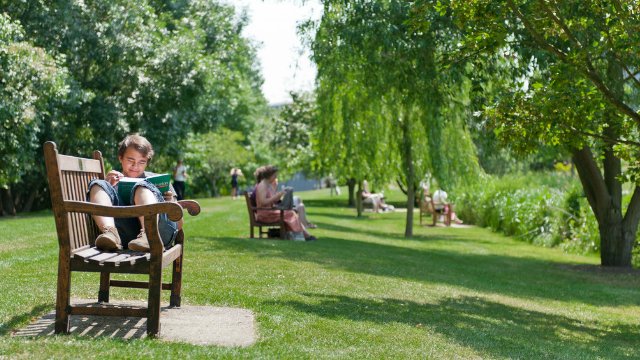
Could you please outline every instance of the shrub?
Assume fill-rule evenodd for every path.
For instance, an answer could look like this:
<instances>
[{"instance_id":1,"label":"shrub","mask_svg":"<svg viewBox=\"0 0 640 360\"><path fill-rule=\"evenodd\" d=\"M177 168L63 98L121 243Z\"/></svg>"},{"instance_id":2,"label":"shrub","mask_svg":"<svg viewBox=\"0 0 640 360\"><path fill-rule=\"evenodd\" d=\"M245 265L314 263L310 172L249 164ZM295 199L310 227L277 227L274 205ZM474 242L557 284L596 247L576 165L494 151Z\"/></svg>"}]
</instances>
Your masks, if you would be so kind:
<instances>
[{"instance_id":1,"label":"shrub","mask_svg":"<svg viewBox=\"0 0 640 360\"><path fill-rule=\"evenodd\" d=\"M543 246L559 246L566 251L582 253L597 252L600 244L597 223L577 178L555 173L529 173L522 175L510 175L502 177L489 177L483 183L456 189L455 203L458 215L467 222L481 226Z\"/></svg>"}]
</instances>

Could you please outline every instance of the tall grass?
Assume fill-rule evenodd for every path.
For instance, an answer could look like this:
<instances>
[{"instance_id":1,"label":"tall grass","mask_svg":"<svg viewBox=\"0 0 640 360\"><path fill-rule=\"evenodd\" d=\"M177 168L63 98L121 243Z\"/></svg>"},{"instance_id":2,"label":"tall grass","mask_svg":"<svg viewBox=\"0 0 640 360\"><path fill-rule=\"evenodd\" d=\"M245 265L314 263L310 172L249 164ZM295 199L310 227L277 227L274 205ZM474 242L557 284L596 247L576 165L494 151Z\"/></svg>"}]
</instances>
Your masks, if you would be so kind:
<instances>
[{"instance_id":1,"label":"tall grass","mask_svg":"<svg viewBox=\"0 0 640 360\"><path fill-rule=\"evenodd\" d=\"M536 244L549 247L559 246L566 251L577 253L597 253L600 248L600 240L597 222L577 178L563 173L548 172L511 175L500 177L490 177L481 183L457 189L455 195L456 211L463 220ZM629 194L623 198L623 209L628 204ZM640 266L640 259L636 259L635 264Z\"/></svg>"}]
</instances>

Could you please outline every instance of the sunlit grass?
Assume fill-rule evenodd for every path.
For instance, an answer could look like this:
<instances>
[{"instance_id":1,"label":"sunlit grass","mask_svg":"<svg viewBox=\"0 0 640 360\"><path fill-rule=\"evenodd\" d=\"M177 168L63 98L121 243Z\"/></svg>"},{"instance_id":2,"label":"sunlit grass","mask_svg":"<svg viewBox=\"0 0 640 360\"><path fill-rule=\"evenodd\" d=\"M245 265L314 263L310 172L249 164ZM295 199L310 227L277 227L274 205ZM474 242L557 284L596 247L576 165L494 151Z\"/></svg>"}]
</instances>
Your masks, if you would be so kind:
<instances>
[{"instance_id":1,"label":"sunlit grass","mask_svg":"<svg viewBox=\"0 0 640 360\"><path fill-rule=\"evenodd\" d=\"M54 308L57 248L53 220L49 212L25 218L0 219L0 268L4 274L0 287L0 356L56 358L99 357L126 358L132 355L148 357L352 358L640 358L640 275L587 270L598 263L597 257L564 254L560 250L537 247L478 228L414 227L414 239L403 239L405 212L374 214L366 211L364 218L356 218L354 209L344 207L347 196L329 197L328 190L302 193L310 219L320 227L312 232L321 240L307 243L276 240L249 240L245 200L200 199L204 211L200 216L186 219L187 234L183 304L242 307L255 312L260 336L256 344L247 348L204 347L155 341L125 341L67 336L29 339L9 337L11 330ZM75 276L72 296L82 298L95 297L98 275ZM145 299L145 291L113 289L112 299ZM396 203L402 197L392 192L388 196Z\"/></svg>"}]
</instances>

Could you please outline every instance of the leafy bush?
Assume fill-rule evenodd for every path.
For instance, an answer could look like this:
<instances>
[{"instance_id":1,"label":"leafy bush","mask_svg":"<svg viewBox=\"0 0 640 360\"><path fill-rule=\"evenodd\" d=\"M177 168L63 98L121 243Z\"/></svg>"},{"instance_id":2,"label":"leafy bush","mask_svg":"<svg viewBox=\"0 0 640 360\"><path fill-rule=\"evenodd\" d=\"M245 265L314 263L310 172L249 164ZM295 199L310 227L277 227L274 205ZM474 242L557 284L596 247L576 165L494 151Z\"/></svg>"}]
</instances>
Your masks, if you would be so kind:
<instances>
[{"instance_id":1,"label":"leafy bush","mask_svg":"<svg viewBox=\"0 0 640 360\"><path fill-rule=\"evenodd\" d=\"M456 189L455 203L458 215L467 222L492 229L543 246L559 246L566 251L579 253L598 252L600 243L597 223L577 178L555 173L530 173L523 175L510 175L502 177L490 177L480 184Z\"/></svg>"}]
</instances>

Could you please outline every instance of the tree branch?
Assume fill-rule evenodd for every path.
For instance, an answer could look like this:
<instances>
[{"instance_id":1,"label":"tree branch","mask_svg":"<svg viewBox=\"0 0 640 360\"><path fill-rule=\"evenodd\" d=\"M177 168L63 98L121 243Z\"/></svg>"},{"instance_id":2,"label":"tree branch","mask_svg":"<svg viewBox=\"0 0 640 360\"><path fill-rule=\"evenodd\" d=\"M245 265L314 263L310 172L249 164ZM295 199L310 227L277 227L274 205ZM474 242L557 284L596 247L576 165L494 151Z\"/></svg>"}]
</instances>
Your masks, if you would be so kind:
<instances>
[{"instance_id":1,"label":"tree branch","mask_svg":"<svg viewBox=\"0 0 640 360\"><path fill-rule=\"evenodd\" d=\"M574 66L581 72L586 75L610 103L637 123L640 126L640 115L618 98L614 94L607 86L602 79L589 60L585 62L586 69L573 62L569 59L567 54L547 42L537 31L535 27L524 15L516 5L513 0L507 0L508 5L523 24L537 43L543 48L559 57L561 61Z\"/></svg>"},{"instance_id":2,"label":"tree branch","mask_svg":"<svg viewBox=\"0 0 640 360\"><path fill-rule=\"evenodd\" d=\"M640 142L629 140L617 139L613 139L610 137L603 134L599 134L584 130L579 130L572 126L568 126L560 123L558 125L567 129L572 132L589 137L599 139L609 144L615 145L616 144L622 144L640 147Z\"/></svg>"}]
</instances>

